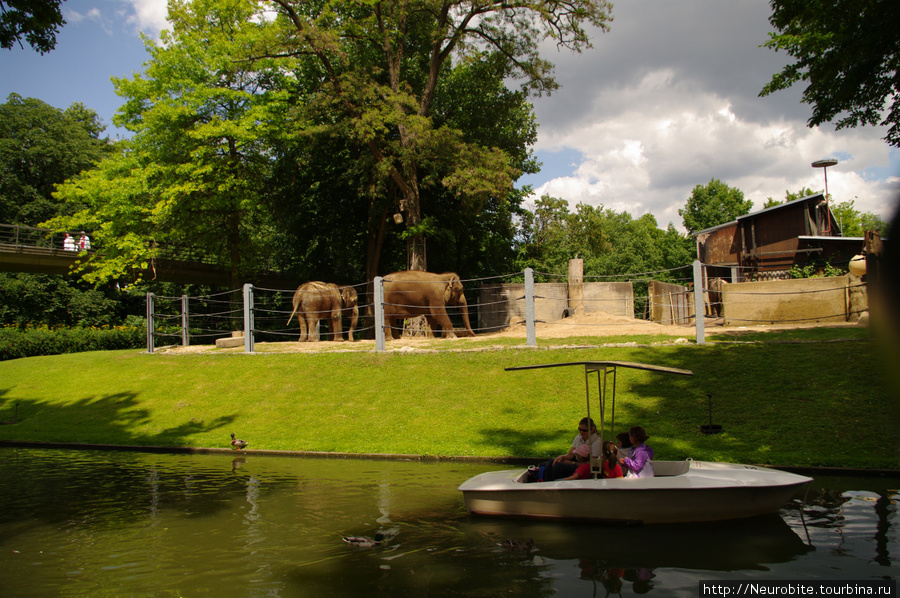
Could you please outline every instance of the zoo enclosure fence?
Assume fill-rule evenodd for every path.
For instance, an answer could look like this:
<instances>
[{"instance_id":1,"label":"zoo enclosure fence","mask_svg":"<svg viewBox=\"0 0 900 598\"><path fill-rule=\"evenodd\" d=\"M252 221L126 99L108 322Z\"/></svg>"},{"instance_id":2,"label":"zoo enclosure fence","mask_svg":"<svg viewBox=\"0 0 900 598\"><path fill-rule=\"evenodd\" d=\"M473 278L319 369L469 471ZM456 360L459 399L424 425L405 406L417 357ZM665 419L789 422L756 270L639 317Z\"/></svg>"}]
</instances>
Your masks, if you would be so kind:
<instances>
[{"instance_id":1,"label":"zoo enclosure fence","mask_svg":"<svg viewBox=\"0 0 900 598\"><path fill-rule=\"evenodd\" d=\"M293 289L270 289L247 284L241 288L210 295L170 297L147 294L147 351L153 354L158 339L169 339L169 345L189 346L192 341L209 344L217 339L232 336L235 330L242 330L244 352L255 353L255 342L292 340L299 337L299 330L287 326L292 310ZM585 276L584 280L619 279L631 283L634 288L646 289L646 294L631 297L635 313L647 320L653 308L669 315L655 320L670 323L692 323L697 344L705 344L705 323L714 317L707 313L709 291L703 264L696 260L692 265L668 271L597 277ZM548 281L566 276L538 273L529 268L523 272L500 276L462 281L471 296L475 291L524 278L524 283L512 283L512 295L497 299L479 292L479 303L468 303L467 308L481 314L513 300L523 305L520 321L472 327L476 334L495 331L510 325L525 326L527 346L536 347L537 334L536 323L543 323L570 327L576 336L579 323L560 319L565 315L571 315L571 309L560 310L559 318L542 319L535 305L554 299L540 295L542 283L535 283L535 276ZM385 341L390 332L384 325L383 277L376 277L373 282L353 285L360 298L367 297L367 302L359 304L360 322L366 323L355 331L370 338L374 335L376 351L385 351ZM835 289L813 290L788 290L784 292L739 291L740 283L720 294L733 300L742 296L751 302L757 302L762 295L783 295L788 302L804 295L829 292L834 293ZM585 299L589 312L614 312L623 308L610 309L608 304L622 301L621 297ZM849 310L841 308L840 313L795 318L779 321L800 323L827 318L846 318ZM732 318L732 324L770 324L771 318ZM455 320L454 309L451 305L447 311ZM865 288L864 282L850 286Z\"/></svg>"}]
</instances>

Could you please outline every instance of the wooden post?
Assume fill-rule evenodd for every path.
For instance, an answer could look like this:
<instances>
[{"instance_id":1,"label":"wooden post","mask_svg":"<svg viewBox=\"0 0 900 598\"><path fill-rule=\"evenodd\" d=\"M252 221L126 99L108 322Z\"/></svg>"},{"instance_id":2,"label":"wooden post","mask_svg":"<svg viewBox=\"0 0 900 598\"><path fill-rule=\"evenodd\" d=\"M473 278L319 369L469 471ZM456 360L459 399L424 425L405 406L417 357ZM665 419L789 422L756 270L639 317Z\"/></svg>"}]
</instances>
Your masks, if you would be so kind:
<instances>
[{"instance_id":1,"label":"wooden post","mask_svg":"<svg viewBox=\"0 0 900 598\"><path fill-rule=\"evenodd\" d=\"M583 272L583 259L577 258L569 260L568 265L568 301L569 315L581 315L585 314L584 301Z\"/></svg>"},{"instance_id":2,"label":"wooden post","mask_svg":"<svg viewBox=\"0 0 900 598\"><path fill-rule=\"evenodd\" d=\"M525 268L525 301L526 323L526 346L531 347L536 347L535 311L534 294L534 272L532 268Z\"/></svg>"}]
</instances>

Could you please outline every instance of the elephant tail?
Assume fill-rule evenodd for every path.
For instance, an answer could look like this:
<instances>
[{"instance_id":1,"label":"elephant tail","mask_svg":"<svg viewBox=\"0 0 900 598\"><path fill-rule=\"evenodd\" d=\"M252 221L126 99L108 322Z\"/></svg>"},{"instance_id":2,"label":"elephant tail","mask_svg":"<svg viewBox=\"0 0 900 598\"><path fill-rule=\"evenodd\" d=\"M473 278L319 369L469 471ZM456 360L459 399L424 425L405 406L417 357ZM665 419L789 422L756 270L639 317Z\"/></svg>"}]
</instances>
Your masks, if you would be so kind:
<instances>
[{"instance_id":1,"label":"elephant tail","mask_svg":"<svg viewBox=\"0 0 900 598\"><path fill-rule=\"evenodd\" d=\"M286 325L289 325L294 316L297 312L297 310L299 306L299 301L294 307L294 308L288 320ZM299 315L298 318L299 320Z\"/></svg>"}]
</instances>

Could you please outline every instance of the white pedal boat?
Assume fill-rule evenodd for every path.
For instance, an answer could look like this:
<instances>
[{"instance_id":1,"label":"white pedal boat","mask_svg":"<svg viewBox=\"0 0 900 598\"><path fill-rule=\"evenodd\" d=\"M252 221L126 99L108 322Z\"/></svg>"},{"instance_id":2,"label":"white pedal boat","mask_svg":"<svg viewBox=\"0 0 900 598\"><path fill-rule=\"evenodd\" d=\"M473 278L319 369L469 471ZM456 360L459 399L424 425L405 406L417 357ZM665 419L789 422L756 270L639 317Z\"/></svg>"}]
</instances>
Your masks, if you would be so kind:
<instances>
[{"instance_id":1,"label":"white pedal boat","mask_svg":"<svg viewBox=\"0 0 900 598\"><path fill-rule=\"evenodd\" d=\"M808 477L773 469L749 465L700 461L654 461L655 478L585 479L581 480L526 483L527 470L521 469L487 472L471 478L459 486L469 512L479 515L584 520L629 524L675 523L730 520L777 512L812 479ZM636 363L593 361L507 368L509 370L584 365L586 384L590 373L597 372L600 392L600 416L599 434L603 439L607 378L613 376L612 402L613 415L615 400L615 369L621 367L692 376L692 371Z\"/></svg>"}]
</instances>

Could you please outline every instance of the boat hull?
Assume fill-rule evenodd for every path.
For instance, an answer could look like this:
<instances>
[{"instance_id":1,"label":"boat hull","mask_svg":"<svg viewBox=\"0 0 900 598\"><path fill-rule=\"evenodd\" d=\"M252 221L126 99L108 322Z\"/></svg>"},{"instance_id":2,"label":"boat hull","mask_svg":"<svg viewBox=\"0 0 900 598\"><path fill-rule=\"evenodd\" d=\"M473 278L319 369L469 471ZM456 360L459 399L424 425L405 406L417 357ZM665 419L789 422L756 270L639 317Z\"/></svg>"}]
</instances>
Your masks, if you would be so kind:
<instances>
[{"instance_id":1,"label":"boat hull","mask_svg":"<svg viewBox=\"0 0 900 598\"><path fill-rule=\"evenodd\" d=\"M651 478L627 479L597 479L535 483L524 483L524 470L514 470L489 472L474 477L460 485L468 511L482 515L558 519L577 519L626 524L676 523L730 520L778 512L811 478L777 470L745 465L695 461L676 462L654 461L654 469L661 475Z\"/></svg>"}]
</instances>

